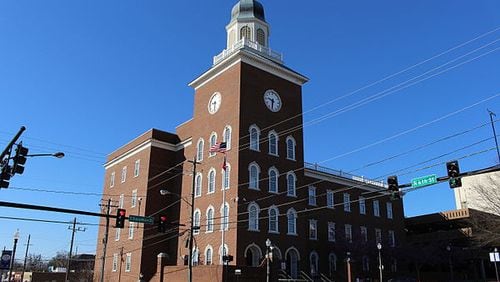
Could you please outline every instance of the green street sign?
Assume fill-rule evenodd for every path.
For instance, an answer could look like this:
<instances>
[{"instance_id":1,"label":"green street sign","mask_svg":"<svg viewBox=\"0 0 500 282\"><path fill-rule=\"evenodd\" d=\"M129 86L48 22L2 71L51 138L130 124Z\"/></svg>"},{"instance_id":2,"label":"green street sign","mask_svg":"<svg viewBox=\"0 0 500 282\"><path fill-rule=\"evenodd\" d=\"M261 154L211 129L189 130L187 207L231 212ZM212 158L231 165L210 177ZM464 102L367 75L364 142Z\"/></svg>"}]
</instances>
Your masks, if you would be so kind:
<instances>
[{"instance_id":1,"label":"green street sign","mask_svg":"<svg viewBox=\"0 0 500 282\"><path fill-rule=\"evenodd\" d=\"M130 222L136 222L148 224L154 224L154 219L153 217L149 217L139 216L130 215L128 219L129 219Z\"/></svg>"},{"instance_id":2,"label":"green street sign","mask_svg":"<svg viewBox=\"0 0 500 282\"><path fill-rule=\"evenodd\" d=\"M411 182L412 188L416 188L421 187L432 185L437 183L437 177L434 173L434 175L430 175L416 178L412 179Z\"/></svg>"}]
</instances>

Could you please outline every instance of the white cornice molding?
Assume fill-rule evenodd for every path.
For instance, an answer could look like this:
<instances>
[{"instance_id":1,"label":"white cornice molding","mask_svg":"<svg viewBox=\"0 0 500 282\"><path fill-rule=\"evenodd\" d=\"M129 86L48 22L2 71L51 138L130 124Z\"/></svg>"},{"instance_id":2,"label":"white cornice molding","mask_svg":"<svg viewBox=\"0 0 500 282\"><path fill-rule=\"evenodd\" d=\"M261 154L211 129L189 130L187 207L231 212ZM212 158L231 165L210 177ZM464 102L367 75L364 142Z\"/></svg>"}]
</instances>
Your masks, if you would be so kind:
<instances>
[{"instance_id":1,"label":"white cornice molding","mask_svg":"<svg viewBox=\"0 0 500 282\"><path fill-rule=\"evenodd\" d=\"M341 177L326 173L314 170L308 169L306 168L304 171L304 175L307 177L311 177L316 179L330 182L340 184L346 186L350 188L355 188L372 192L377 192L381 193L385 191L385 187L380 187L363 181L359 181L347 178Z\"/></svg>"},{"instance_id":2,"label":"white cornice molding","mask_svg":"<svg viewBox=\"0 0 500 282\"><path fill-rule=\"evenodd\" d=\"M241 62L243 62L270 73L300 86L307 82L308 78L295 72L272 61L256 54L243 48L237 51L210 69L188 84L188 85L196 90L223 73L228 69Z\"/></svg>"},{"instance_id":3,"label":"white cornice molding","mask_svg":"<svg viewBox=\"0 0 500 282\"><path fill-rule=\"evenodd\" d=\"M173 144L166 142L153 139L150 139L143 142L134 147L123 154L112 160L104 164L104 167L106 170L123 161L151 147L161 148L162 149L175 152L182 150L192 144L191 138L182 141L178 144Z\"/></svg>"}]
</instances>

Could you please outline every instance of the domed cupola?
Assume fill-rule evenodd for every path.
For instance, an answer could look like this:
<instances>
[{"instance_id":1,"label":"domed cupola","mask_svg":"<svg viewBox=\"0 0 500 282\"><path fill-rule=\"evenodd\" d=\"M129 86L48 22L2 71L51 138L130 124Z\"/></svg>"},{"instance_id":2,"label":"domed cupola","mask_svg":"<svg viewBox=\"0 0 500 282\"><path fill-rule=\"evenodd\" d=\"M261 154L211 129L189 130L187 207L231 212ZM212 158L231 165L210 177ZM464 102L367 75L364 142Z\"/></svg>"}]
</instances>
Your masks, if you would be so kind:
<instances>
[{"instance_id":1,"label":"domed cupola","mask_svg":"<svg viewBox=\"0 0 500 282\"><path fill-rule=\"evenodd\" d=\"M231 22L226 26L227 34L227 49L231 48L235 44L244 41L255 43L265 47L269 47L268 37L269 39L269 26L265 20L263 5L257 1L253 0L240 0L233 8L231 12Z\"/></svg>"},{"instance_id":2,"label":"domed cupola","mask_svg":"<svg viewBox=\"0 0 500 282\"><path fill-rule=\"evenodd\" d=\"M265 22L264 9L262 5L262 4L257 1L251 0L242 0L239 2L233 7L231 15L231 21L233 21L237 19L243 19L256 18L261 20Z\"/></svg>"}]
</instances>

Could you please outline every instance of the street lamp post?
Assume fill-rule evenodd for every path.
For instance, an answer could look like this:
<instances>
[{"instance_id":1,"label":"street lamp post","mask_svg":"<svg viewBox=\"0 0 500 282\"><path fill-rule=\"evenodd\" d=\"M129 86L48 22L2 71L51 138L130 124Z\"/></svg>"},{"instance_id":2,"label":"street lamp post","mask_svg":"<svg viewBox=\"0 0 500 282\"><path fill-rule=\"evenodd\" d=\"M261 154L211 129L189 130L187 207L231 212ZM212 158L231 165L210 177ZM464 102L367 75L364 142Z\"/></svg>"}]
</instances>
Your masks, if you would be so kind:
<instances>
[{"instance_id":1,"label":"street lamp post","mask_svg":"<svg viewBox=\"0 0 500 282\"><path fill-rule=\"evenodd\" d=\"M499 277L497 265L497 258L498 250L495 246L494 251L494 253L493 258L495 271L496 277L497 282L499 281Z\"/></svg>"},{"instance_id":2,"label":"street lamp post","mask_svg":"<svg viewBox=\"0 0 500 282\"><path fill-rule=\"evenodd\" d=\"M381 243L377 243L378 254L379 266L379 274L380 282L384 281L383 280L383 271L382 273L383 268L381 254L382 245Z\"/></svg>"},{"instance_id":3,"label":"street lamp post","mask_svg":"<svg viewBox=\"0 0 500 282\"><path fill-rule=\"evenodd\" d=\"M14 234L13 239L14 239L13 250L10 266L9 270L8 281L9 282L11 281L11 278L13 267L15 260L15 256L17 244L20 236L19 233L19 231L18 228Z\"/></svg>"},{"instance_id":4,"label":"street lamp post","mask_svg":"<svg viewBox=\"0 0 500 282\"><path fill-rule=\"evenodd\" d=\"M350 266L351 258L351 253L349 252L347 252L346 255L347 274L347 281L350 282L352 281L351 274L351 264Z\"/></svg>"},{"instance_id":5,"label":"street lamp post","mask_svg":"<svg viewBox=\"0 0 500 282\"><path fill-rule=\"evenodd\" d=\"M266 282L269 282L270 280L270 260L272 256L272 253L273 247L272 247L270 239L266 239L265 243L266 245L267 252L266 257L267 266L266 271Z\"/></svg>"}]
</instances>

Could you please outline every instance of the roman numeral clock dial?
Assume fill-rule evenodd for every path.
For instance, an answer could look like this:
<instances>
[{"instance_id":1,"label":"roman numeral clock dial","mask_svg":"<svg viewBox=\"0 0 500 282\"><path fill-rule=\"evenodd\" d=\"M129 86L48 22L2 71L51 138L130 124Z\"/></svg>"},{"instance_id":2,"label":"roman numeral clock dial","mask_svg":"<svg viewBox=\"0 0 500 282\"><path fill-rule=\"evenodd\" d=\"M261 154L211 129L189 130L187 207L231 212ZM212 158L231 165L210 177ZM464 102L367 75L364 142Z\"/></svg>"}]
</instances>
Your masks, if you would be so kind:
<instances>
[{"instance_id":1,"label":"roman numeral clock dial","mask_svg":"<svg viewBox=\"0 0 500 282\"><path fill-rule=\"evenodd\" d=\"M264 100L265 104L269 110L273 112L277 112L281 109L282 103L280 96L276 92L272 90L269 90L264 93Z\"/></svg>"}]
</instances>

